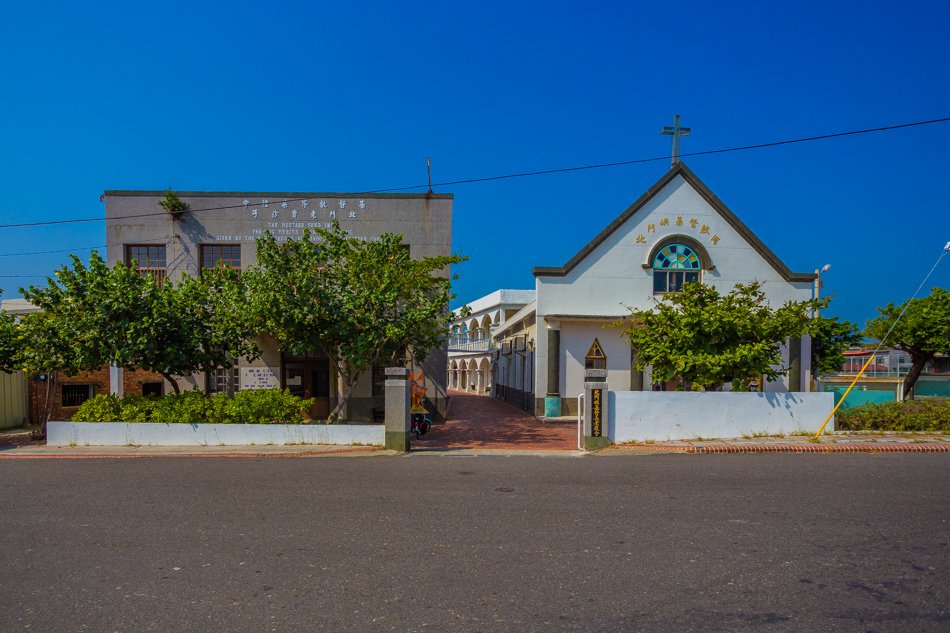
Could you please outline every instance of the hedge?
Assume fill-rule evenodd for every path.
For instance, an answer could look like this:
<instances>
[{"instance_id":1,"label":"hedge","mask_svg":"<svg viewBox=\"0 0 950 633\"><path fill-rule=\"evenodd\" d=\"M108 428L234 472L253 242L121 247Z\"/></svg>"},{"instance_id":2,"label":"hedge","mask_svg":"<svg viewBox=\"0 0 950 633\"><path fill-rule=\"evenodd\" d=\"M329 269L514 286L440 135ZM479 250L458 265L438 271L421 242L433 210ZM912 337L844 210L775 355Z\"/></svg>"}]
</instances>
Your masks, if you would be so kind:
<instances>
[{"instance_id":1,"label":"hedge","mask_svg":"<svg viewBox=\"0 0 950 633\"><path fill-rule=\"evenodd\" d=\"M873 403L847 409L836 414L835 430L921 432L940 433L950 433L950 399L928 399L926 400L910 400L901 402Z\"/></svg>"},{"instance_id":2,"label":"hedge","mask_svg":"<svg viewBox=\"0 0 950 633\"><path fill-rule=\"evenodd\" d=\"M159 397L130 395L122 398L112 395L97 395L83 404L72 417L72 421L95 422L149 422L198 424L203 423L242 424L299 423L307 416L314 399L305 400L292 395L286 390L266 389L241 391L232 398L222 393L207 395L197 390Z\"/></svg>"}]
</instances>

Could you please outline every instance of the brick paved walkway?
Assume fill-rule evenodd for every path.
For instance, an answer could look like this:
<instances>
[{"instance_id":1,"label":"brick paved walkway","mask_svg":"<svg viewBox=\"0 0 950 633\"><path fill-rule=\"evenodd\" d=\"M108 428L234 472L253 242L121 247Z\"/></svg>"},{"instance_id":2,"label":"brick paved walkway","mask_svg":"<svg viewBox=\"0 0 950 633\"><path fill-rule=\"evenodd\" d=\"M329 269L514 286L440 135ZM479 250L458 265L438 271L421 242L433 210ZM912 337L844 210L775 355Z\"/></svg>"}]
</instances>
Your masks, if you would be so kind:
<instances>
[{"instance_id":1,"label":"brick paved walkway","mask_svg":"<svg viewBox=\"0 0 950 633\"><path fill-rule=\"evenodd\" d=\"M437 448L442 449L459 448L525 449L530 450L577 450L577 425L545 423L506 403L493 397L473 395L450 391L451 399L447 422L442 425L434 425L429 433L420 441L413 440L413 449Z\"/></svg>"}]
</instances>

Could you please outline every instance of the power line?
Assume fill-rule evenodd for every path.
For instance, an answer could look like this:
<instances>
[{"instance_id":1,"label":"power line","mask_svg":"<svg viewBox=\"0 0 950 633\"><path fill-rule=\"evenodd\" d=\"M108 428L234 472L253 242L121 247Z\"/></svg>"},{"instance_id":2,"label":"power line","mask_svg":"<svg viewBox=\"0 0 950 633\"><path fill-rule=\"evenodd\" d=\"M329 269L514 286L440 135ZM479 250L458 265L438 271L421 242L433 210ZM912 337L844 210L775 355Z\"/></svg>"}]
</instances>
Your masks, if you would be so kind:
<instances>
[{"instance_id":1,"label":"power line","mask_svg":"<svg viewBox=\"0 0 950 633\"><path fill-rule=\"evenodd\" d=\"M935 119L804 137L747 145L701 151L682 153L681 157L703 156L765 148L852 136L950 122L950 116ZM520 172L502 175L438 182L430 186L437 187L495 181L509 179L607 168L669 160L669 155L655 157L543 170ZM0 228L20 228L104 221L105 217L91 217L49 221L8 224L0 224ZM426 184L346 193L354 196L396 192L427 188L431 185ZM120 216L113 219L117 220L168 215L164 211ZM239 208L246 206L242 204L195 209L191 213ZM292 198L281 202L297 202L311 198Z\"/></svg>"},{"instance_id":2,"label":"power line","mask_svg":"<svg viewBox=\"0 0 950 633\"><path fill-rule=\"evenodd\" d=\"M39 251L15 253L0 253L0 257L5 257L28 256L44 254L69 253L76 251L87 250L94 250L100 248L106 248L111 245L96 245L98 246L81 247L69 249L60 249L43 251Z\"/></svg>"}]
</instances>

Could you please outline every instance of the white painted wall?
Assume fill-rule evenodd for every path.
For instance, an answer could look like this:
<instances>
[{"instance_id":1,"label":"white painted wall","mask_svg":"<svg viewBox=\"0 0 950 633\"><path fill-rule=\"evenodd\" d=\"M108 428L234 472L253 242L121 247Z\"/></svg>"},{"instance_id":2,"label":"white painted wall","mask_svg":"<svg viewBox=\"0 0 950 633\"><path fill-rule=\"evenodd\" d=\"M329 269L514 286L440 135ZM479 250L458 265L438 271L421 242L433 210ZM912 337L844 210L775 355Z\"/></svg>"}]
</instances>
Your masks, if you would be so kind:
<instances>
[{"instance_id":1,"label":"white painted wall","mask_svg":"<svg viewBox=\"0 0 950 633\"><path fill-rule=\"evenodd\" d=\"M357 444L383 446L385 437L384 425L301 425L279 424L257 425L227 424L190 424L56 422L50 421L47 430L47 444L53 446L216 446L312 444L348 445Z\"/></svg>"},{"instance_id":2,"label":"white painted wall","mask_svg":"<svg viewBox=\"0 0 950 633\"><path fill-rule=\"evenodd\" d=\"M603 328L604 322L561 321L561 393L563 397L574 398L583 391L586 354L595 339L599 340L607 359L608 376L607 381L609 390L628 390L630 385L630 365L631 349L628 341L624 340L616 328Z\"/></svg>"},{"instance_id":3,"label":"white painted wall","mask_svg":"<svg viewBox=\"0 0 950 633\"><path fill-rule=\"evenodd\" d=\"M791 393L653 392L609 391L608 412L608 435L614 443L650 440L659 441L702 438L734 438L762 433L776 435L802 432L815 433L834 407L833 393ZM835 424L833 419L825 429L832 432Z\"/></svg>"}]
</instances>

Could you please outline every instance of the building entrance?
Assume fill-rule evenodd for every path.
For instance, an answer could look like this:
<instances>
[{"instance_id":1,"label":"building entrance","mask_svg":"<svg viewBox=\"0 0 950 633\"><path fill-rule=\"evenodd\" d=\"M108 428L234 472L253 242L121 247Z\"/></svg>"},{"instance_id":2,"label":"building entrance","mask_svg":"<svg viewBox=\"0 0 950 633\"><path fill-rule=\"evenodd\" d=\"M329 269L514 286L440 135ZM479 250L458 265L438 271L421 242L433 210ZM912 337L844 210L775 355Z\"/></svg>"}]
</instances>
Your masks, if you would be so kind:
<instances>
[{"instance_id":1,"label":"building entrance","mask_svg":"<svg viewBox=\"0 0 950 633\"><path fill-rule=\"evenodd\" d=\"M302 359L284 359L283 384L293 395L306 399L314 398L315 402L310 412L312 419L326 419L336 402L331 387L331 375L329 362L328 358L312 358Z\"/></svg>"}]
</instances>

